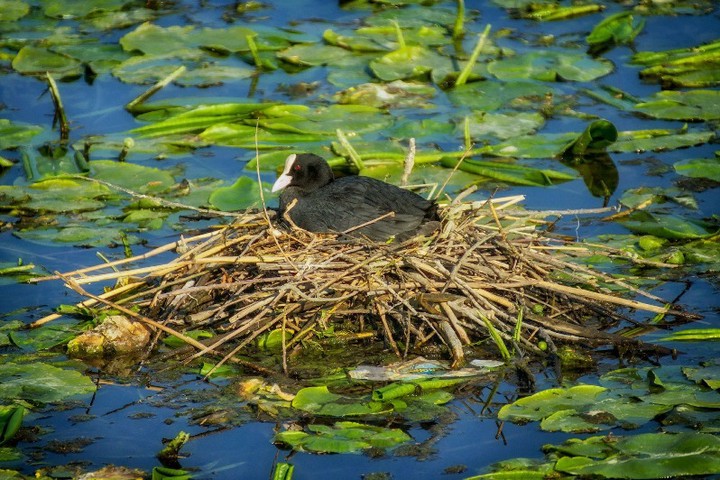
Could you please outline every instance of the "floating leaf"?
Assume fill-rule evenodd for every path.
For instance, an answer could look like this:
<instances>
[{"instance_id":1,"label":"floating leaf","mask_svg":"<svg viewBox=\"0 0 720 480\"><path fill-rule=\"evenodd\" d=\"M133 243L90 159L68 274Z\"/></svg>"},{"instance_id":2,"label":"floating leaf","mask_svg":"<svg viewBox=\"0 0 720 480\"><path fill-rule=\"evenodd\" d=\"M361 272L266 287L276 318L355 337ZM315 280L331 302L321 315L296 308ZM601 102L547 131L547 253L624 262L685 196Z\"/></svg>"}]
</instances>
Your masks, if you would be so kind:
<instances>
[{"instance_id":1,"label":"floating leaf","mask_svg":"<svg viewBox=\"0 0 720 480\"><path fill-rule=\"evenodd\" d=\"M658 80L665 88L680 87L707 87L716 85L720 83L720 41L715 41L708 44L694 47L668 50L659 52L639 52L633 56L632 63L644 65L647 67L640 72L640 76L645 79Z\"/></svg>"},{"instance_id":2,"label":"floating leaf","mask_svg":"<svg viewBox=\"0 0 720 480\"><path fill-rule=\"evenodd\" d=\"M566 155L581 156L590 153L602 151L617 140L618 134L616 127L611 122L604 120L595 120L587 127L584 132L566 146L561 153Z\"/></svg>"},{"instance_id":3,"label":"floating leaf","mask_svg":"<svg viewBox=\"0 0 720 480\"><path fill-rule=\"evenodd\" d=\"M156 168L133 164L125 162L120 162L108 160L96 160L90 162L92 177L141 193L158 192L166 189L175 183L173 176L166 171Z\"/></svg>"},{"instance_id":4,"label":"floating leaf","mask_svg":"<svg viewBox=\"0 0 720 480\"><path fill-rule=\"evenodd\" d=\"M30 5L24 1L18 0L0 0L0 22L14 22L27 15L30 9Z\"/></svg>"},{"instance_id":5,"label":"floating leaf","mask_svg":"<svg viewBox=\"0 0 720 480\"><path fill-rule=\"evenodd\" d=\"M583 54L544 50L524 54L513 57L493 61L489 63L487 68L490 73L503 80L520 79L532 79L546 81L557 81L562 80L586 82L591 81L608 74L614 69L612 63L603 59L593 59Z\"/></svg>"},{"instance_id":6,"label":"floating leaf","mask_svg":"<svg viewBox=\"0 0 720 480\"><path fill-rule=\"evenodd\" d=\"M690 219L683 218L673 215L655 215L648 212L641 211L632 214L620 222L624 226L633 232L654 235L661 238L674 239L697 239L707 237L712 234L706 228L697 222Z\"/></svg>"},{"instance_id":7,"label":"floating leaf","mask_svg":"<svg viewBox=\"0 0 720 480\"><path fill-rule=\"evenodd\" d=\"M295 450L322 453L358 453L371 447L384 449L393 447L412 440L410 436L401 430L362 424L354 422L337 422L331 426L317 424L308 426L309 433L298 431L286 431L277 433L272 441L289 445Z\"/></svg>"},{"instance_id":8,"label":"floating leaf","mask_svg":"<svg viewBox=\"0 0 720 480\"><path fill-rule=\"evenodd\" d=\"M47 71L61 78L74 77L80 76L83 72L82 66L80 61L74 58L54 52L46 48L25 45L17 54L13 60L12 65L15 70L22 74L28 74L45 75Z\"/></svg>"},{"instance_id":9,"label":"floating leaf","mask_svg":"<svg viewBox=\"0 0 720 480\"><path fill-rule=\"evenodd\" d=\"M503 140L523 135L531 134L538 130L545 122L544 117L538 113L521 112L515 113L492 113L476 112L467 118L468 123L467 130L471 137L476 140L488 137L495 137ZM464 132L464 126L459 124L458 130L463 129Z\"/></svg>"},{"instance_id":10,"label":"floating leaf","mask_svg":"<svg viewBox=\"0 0 720 480\"><path fill-rule=\"evenodd\" d=\"M672 120L695 121L720 119L720 91L709 90L676 91L664 90L654 94L652 98L645 102L636 105L636 110L651 117Z\"/></svg>"},{"instance_id":11,"label":"floating leaf","mask_svg":"<svg viewBox=\"0 0 720 480\"><path fill-rule=\"evenodd\" d=\"M257 182L248 177L244 176L239 178L232 186L220 187L215 190L209 197L209 201L212 206L223 211L233 211L242 210L259 204L261 200ZM264 195L266 202L275 196L271 192L271 185L263 182L262 186Z\"/></svg>"},{"instance_id":12,"label":"floating leaf","mask_svg":"<svg viewBox=\"0 0 720 480\"><path fill-rule=\"evenodd\" d=\"M662 151L688 147L703 144L712 140L715 136L714 132L705 131L691 132L684 128L679 130L668 130L660 129L646 130L624 131L619 132L617 141L608 147L608 151L621 153L628 152Z\"/></svg>"},{"instance_id":13,"label":"floating leaf","mask_svg":"<svg viewBox=\"0 0 720 480\"><path fill-rule=\"evenodd\" d=\"M641 18L639 19L630 11L624 11L608 16L596 25L586 39L590 47L590 52L598 52L619 45L632 43L635 38L642 30L645 24L645 20Z\"/></svg>"},{"instance_id":14,"label":"floating leaf","mask_svg":"<svg viewBox=\"0 0 720 480\"><path fill-rule=\"evenodd\" d=\"M22 406L0 406L0 446L11 440L20 428L23 418L26 413L26 409Z\"/></svg>"},{"instance_id":15,"label":"floating leaf","mask_svg":"<svg viewBox=\"0 0 720 480\"><path fill-rule=\"evenodd\" d=\"M496 110L502 107L520 103L530 104L532 108L537 109L545 102L546 96L554 92L553 87L535 82L521 81L502 82L480 81L455 87L448 92L449 100L455 105L487 112Z\"/></svg>"},{"instance_id":16,"label":"floating leaf","mask_svg":"<svg viewBox=\"0 0 720 480\"><path fill-rule=\"evenodd\" d=\"M22 365L7 362L0 364L0 382L4 386L0 391L0 399L20 399L32 402L48 403L57 402L76 395L90 394L97 388L92 380L79 372L72 370L62 369L46 363L35 362Z\"/></svg>"},{"instance_id":17,"label":"floating leaf","mask_svg":"<svg viewBox=\"0 0 720 480\"><path fill-rule=\"evenodd\" d=\"M370 62L370 68L374 75L378 78L385 81L389 81L405 79L422 78L428 75L432 71L436 69L445 72L439 76L443 77L454 70L451 59L436 53L424 47L416 45L408 45L388 53Z\"/></svg>"},{"instance_id":18,"label":"floating leaf","mask_svg":"<svg viewBox=\"0 0 720 480\"><path fill-rule=\"evenodd\" d=\"M548 389L518 400L513 403L503 406L498 413L499 420L522 421L540 420L558 411L577 407L581 408L593 404L597 398L606 388L593 385L578 385L567 389L561 388Z\"/></svg>"},{"instance_id":19,"label":"floating leaf","mask_svg":"<svg viewBox=\"0 0 720 480\"><path fill-rule=\"evenodd\" d=\"M688 159L677 162L673 165L676 172L681 175L693 178L706 178L720 183L720 158L716 157L711 159Z\"/></svg>"},{"instance_id":20,"label":"floating leaf","mask_svg":"<svg viewBox=\"0 0 720 480\"><path fill-rule=\"evenodd\" d=\"M513 184L535 186L542 186L553 185L558 183L576 179L574 175L554 170L533 168L520 165L503 162L483 161L465 158L458 169L503 182ZM458 160L453 158L443 158L442 165L449 168L454 168L457 164Z\"/></svg>"},{"instance_id":21,"label":"floating leaf","mask_svg":"<svg viewBox=\"0 0 720 480\"><path fill-rule=\"evenodd\" d=\"M574 475L591 476L596 475L605 478L621 478L644 479L675 477L690 475L708 475L720 473L720 439L713 435L698 433L650 433L616 438L608 442L606 437L591 437L585 440L573 440L573 451L586 444L594 445L597 453L594 457L581 456L561 456L555 466L556 470ZM562 453L568 453L564 444L558 447L546 445L546 450L557 450Z\"/></svg>"},{"instance_id":22,"label":"floating leaf","mask_svg":"<svg viewBox=\"0 0 720 480\"><path fill-rule=\"evenodd\" d=\"M419 107L430 107L428 100L437 94L435 88L426 84L398 80L386 84L374 83L366 83L358 85L337 93L334 98L339 104L352 104L373 106L378 108Z\"/></svg>"},{"instance_id":23,"label":"floating leaf","mask_svg":"<svg viewBox=\"0 0 720 480\"><path fill-rule=\"evenodd\" d=\"M342 48L330 45L318 44L310 45L295 45L287 49L278 52L278 57L287 62L296 65L311 66L315 66L333 64L342 60L348 55L348 51Z\"/></svg>"},{"instance_id":24,"label":"floating leaf","mask_svg":"<svg viewBox=\"0 0 720 480\"><path fill-rule=\"evenodd\" d=\"M307 387L300 390L296 395L292 402L292 407L312 414L337 417L377 414L389 409L381 403L372 401L368 402L361 402L329 392L326 386L319 386L317 387Z\"/></svg>"},{"instance_id":25,"label":"floating leaf","mask_svg":"<svg viewBox=\"0 0 720 480\"><path fill-rule=\"evenodd\" d=\"M42 127L34 125L26 125L14 122L8 119L0 118L0 150L14 148L25 145L36 135L43 131Z\"/></svg>"}]
</instances>

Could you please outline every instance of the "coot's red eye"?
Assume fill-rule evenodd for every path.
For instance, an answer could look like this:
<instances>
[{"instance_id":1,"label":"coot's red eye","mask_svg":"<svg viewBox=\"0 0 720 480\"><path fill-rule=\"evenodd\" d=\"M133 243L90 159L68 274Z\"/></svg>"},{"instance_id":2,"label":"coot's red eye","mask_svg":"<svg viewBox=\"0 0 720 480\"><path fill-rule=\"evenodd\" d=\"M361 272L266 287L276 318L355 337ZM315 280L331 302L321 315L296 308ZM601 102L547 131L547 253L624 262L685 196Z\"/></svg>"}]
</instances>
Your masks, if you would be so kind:
<instances>
[{"instance_id":1,"label":"coot's red eye","mask_svg":"<svg viewBox=\"0 0 720 480\"><path fill-rule=\"evenodd\" d=\"M295 165L294 166L294 170L299 171L302 169L301 165L297 164Z\"/></svg>"}]
</instances>

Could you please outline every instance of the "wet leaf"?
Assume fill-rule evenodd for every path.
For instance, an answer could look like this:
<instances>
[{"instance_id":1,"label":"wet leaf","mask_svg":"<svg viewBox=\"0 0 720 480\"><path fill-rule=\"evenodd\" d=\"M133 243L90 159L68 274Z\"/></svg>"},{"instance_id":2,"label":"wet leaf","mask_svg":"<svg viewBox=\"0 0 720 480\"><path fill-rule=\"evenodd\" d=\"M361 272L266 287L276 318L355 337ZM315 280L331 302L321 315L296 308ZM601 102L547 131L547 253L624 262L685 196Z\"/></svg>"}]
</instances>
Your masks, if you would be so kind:
<instances>
[{"instance_id":1,"label":"wet leaf","mask_svg":"<svg viewBox=\"0 0 720 480\"><path fill-rule=\"evenodd\" d=\"M465 107L486 112L493 111L505 106L510 106L515 103L522 102L528 103L536 109L545 101L546 95L553 94L553 87L535 82L520 81L502 82L479 81L455 87L448 92L448 97L454 105Z\"/></svg>"},{"instance_id":2,"label":"wet leaf","mask_svg":"<svg viewBox=\"0 0 720 480\"><path fill-rule=\"evenodd\" d=\"M594 403L596 399L606 388L593 385L578 385L567 389L561 388L548 389L518 400L513 403L503 406L498 413L498 418L502 420L519 421L527 421L540 420L560 410L583 408Z\"/></svg>"},{"instance_id":3,"label":"wet leaf","mask_svg":"<svg viewBox=\"0 0 720 480\"><path fill-rule=\"evenodd\" d=\"M31 402L48 403L58 402L67 398L79 395L89 394L95 391L95 384L90 378L74 370L62 369L46 363L37 362L21 365L8 362L0 364L0 382L4 386L0 391L0 398L8 400L23 399Z\"/></svg>"},{"instance_id":4,"label":"wet leaf","mask_svg":"<svg viewBox=\"0 0 720 480\"><path fill-rule=\"evenodd\" d=\"M141 193L146 193L163 191L175 184L173 176L166 171L160 169L124 162L120 162L109 160L95 160L90 162L92 177L101 180Z\"/></svg>"},{"instance_id":5,"label":"wet leaf","mask_svg":"<svg viewBox=\"0 0 720 480\"><path fill-rule=\"evenodd\" d=\"M455 71L450 58L436 53L424 47L416 45L409 45L390 52L370 62L370 69L377 78L386 81L420 78L426 77L433 70L441 70L440 76L443 77L448 73Z\"/></svg>"},{"instance_id":6,"label":"wet leaf","mask_svg":"<svg viewBox=\"0 0 720 480\"><path fill-rule=\"evenodd\" d=\"M23 418L26 413L26 409L22 406L16 405L2 405L0 408L0 446L11 440L20 428Z\"/></svg>"},{"instance_id":7,"label":"wet leaf","mask_svg":"<svg viewBox=\"0 0 720 480\"><path fill-rule=\"evenodd\" d=\"M672 120L695 121L720 119L720 91L707 90L675 91L665 90L656 93L645 102L636 105L636 110L651 117Z\"/></svg>"},{"instance_id":8,"label":"wet leaf","mask_svg":"<svg viewBox=\"0 0 720 480\"><path fill-rule=\"evenodd\" d=\"M720 81L720 41L715 41L708 44L689 48L674 49L658 52L640 52L635 54L632 59L632 63L644 65L647 67L640 72L641 78L659 81L665 88L690 87L707 87L717 85Z\"/></svg>"},{"instance_id":9,"label":"wet leaf","mask_svg":"<svg viewBox=\"0 0 720 480\"><path fill-rule=\"evenodd\" d=\"M650 234L661 238L674 239L694 239L705 238L712 234L703 226L699 222L673 215L660 215L642 211L634 213L619 222L624 226L635 233Z\"/></svg>"},{"instance_id":10,"label":"wet leaf","mask_svg":"<svg viewBox=\"0 0 720 480\"><path fill-rule=\"evenodd\" d=\"M679 130L647 130L625 131L619 132L617 141L608 147L609 151L618 153L627 152L662 151L670 150L704 144L712 140L715 136L714 132L702 131L692 132L685 129Z\"/></svg>"},{"instance_id":11,"label":"wet leaf","mask_svg":"<svg viewBox=\"0 0 720 480\"><path fill-rule=\"evenodd\" d=\"M660 338L659 341L715 341L720 340L720 329L714 328L709 328L705 329L687 329L674 332L667 336Z\"/></svg>"},{"instance_id":12,"label":"wet leaf","mask_svg":"<svg viewBox=\"0 0 720 480\"><path fill-rule=\"evenodd\" d=\"M720 439L713 435L697 433L649 433L617 438L609 442L601 437L592 437L579 442L597 444L599 449L604 444L602 453L592 458L581 456L564 456L558 459L555 470L575 475L597 475L603 478L651 479L665 477L676 477L690 475L706 475L720 473Z\"/></svg>"},{"instance_id":13,"label":"wet leaf","mask_svg":"<svg viewBox=\"0 0 720 480\"><path fill-rule=\"evenodd\" d=\"M0 0L0 22L13 22L18 20L27 15L30 9L30 5L24 1L18 0Z\"/></svg>"},{"instance_id":14,"label":"wet leaf","mask_svg":"<svg viewBox=\"0 0 720 480\"><path fill-rule=\"evenodd\" d=\"M638 18L630 11L624 11L609 16L605 18L595 26L591 32L586 38L586 42L589 44L591 52L598 52L619 45L632 43L637 35L641 32L646 21L642 18Z\"/></svg>"},{"instance_id":15,"label":"wet leaf","mask_svg":"<svg viewBox=\"0 0 720 480\"><path fill-rule=\"evenodd\" d=\"M34 125L28 125L17 123L7 119L0 118L0 150L14 148L25 145L36 135L43 131L42 127Z\"/></svg>"},{"instance_id":16,"label":"wet leaf","mask_svg":"<svg viewBox=\"0 0 720 480\"><path fill-rule=\"evenodd\" d=\"M544 117L538 113L521 112L515 113L494 113L474 112L471 116L467 117L468 122L468 126L467 130L472 138L476 140L488 137L498 138L503 140L523 135L532 134L543 126L545 122ZM464 131L464 125L458 121L457 131Z\"/></svg>"},{"instance_id":17,"label":"wet leaf","mask_svg":"<svg viewBox=\"0 0 720 480\"><path fill-rule=\"evenodd\" d=\"M593 59L583 54L543 50L524 54L513 57L493 61L488 64L488 71L501 80L524 79L532 79L546 81L557 81L564 80L585 82L595 80L613 71L613 64L603 59Z\"/></svg>"},{"instance_id":18,"label":"wet leaf","mask_svg":"<svg viewBox=\"0 0 720 480\"><path fill-rule=\"evenodd\" d=\"M577 176L555 170L543 169L538 169L516 164L497 161L484 161L472 159L464 159L458 169L488 178L507 183L520 185L541 186L552 185L566 181L574 180ZM459 160L452 158L443 158L442 165L449 168L454 168Z\"/></svg>"},{"instance_id":19,"label":"wet leaf","mask_svg":"<svg viewBox=\"0 0 720 480\"><path fill-rule=\"evenodd\" d=\"M354 422L337 422L333 425L329 426L318 424L308 426L309 433L298 431L287 431L276 434L273 441L283 443L291 446L294 450L321 453L358 453L371 447L384 449L393 447L412 440L410 436L401 430L362 424Z\"/></svg>"},{"instance_id":20,"label":"wet leaf","mask_svg":"<svg viewBox=\"0 0 720 480\"><path fill-rule=\"evenodd\" d=\"M138 243L141 239L131 236L126 236L124 230L119 228L103 225L101 229L96 226L80 226L70 225L65 227L55 228L47 228L31 230L24 230L16 231L14 234L23 239L49 245L58 244L70 244L78 246L91 247L107 246L113 244L121 244L126 237L127 243L131 244Z\"/></svg>"},{"instance_id":21,"label":"wet leaf","mask_svg":"<svg viewBox=\"0 0 720 480\"><path fill-rule=\"evenodd\" d=\"M436 91L433 87L420 83L397 80L388 84L368 83L358 85L337 93L334 98L339 104L349 104L366 105L381 108L405 108L409 107L430 108L429 99L435 96Z\"/></svg>"},{"instance_id":22,"label":"wet leaf","mask_svg":"<svg viewBox=\"0 0 720 480\"><path fill-rule=\"evenodd\" d=\"M320 44L313 44L309 45L295 45L287 49L278 52L278 57L287 62L294 65L311 66L327 65L337 63L344 59L348 55L348 51L342 48L330 45Z\"/></svg>"},{"instance_id":23,"label":"wet leaf","mask_svg":"<svg viewBox=\"0 0 720 480\"><path fill-rule=\"evenodd\" d=\"M219 187L209 196L209 201L212 206L223 211L236 211L259 205L261 201L261 198L257 182L249 177L244 176L239 178L232 186ZM265 201L267 202L276 196L271 191L271 185L267 183L262 184Z\"/></svg>"},{"instance_id":24,"label":"wet leaf","mask_svg":"<svg viewBox=\"0 0 720 480\"><path fill-rule=\"evenodd\" d=\"M296 395L292 402L292 407L303 411L317 415L337 417L378 414L389 409L379 402L363 402L348 398L329 392L326 386L320 386L318 387L307 387L300 390Z\"/></svg>"},{"instance_id":25,"label":"wet leaf","mask_svg":"<svg viewBox=\"0 0 720 480\"><path fill-rule=\"evenodd\" d=\"M590 153L603 151L618 139L618 133L616 128L611 122L604 120L596 120L587 126L584 132L566 146L561 152L563 155L578 156L582 156Z\"/></svg>"},{"instance_id":26,"label":"wet leaf","mask_svg":"<svg viewBox=\"0 0 720 480\"><path fill-rule=\"evenodd\" d=\"M61 78L76 77L82 75L82 67L81 62L74 58L64 55L56 53L46 48L38 47L27 45L20 50L13 60L12 65L15 70L22 74L31 74L44 75L47 71Z\"/></svg>"},{"instance_id":27,"label":"wet leaf","mask_svg":"<svg viewBox=\"0 0 720 480\"><path fill-rule=\"evenodd\" d=\"M693 178L706 178L720 183L720 158L716 157L711 159L688 159L677 162L673 165L676 172L681 175Z\"/></svg>"}]
</instances>

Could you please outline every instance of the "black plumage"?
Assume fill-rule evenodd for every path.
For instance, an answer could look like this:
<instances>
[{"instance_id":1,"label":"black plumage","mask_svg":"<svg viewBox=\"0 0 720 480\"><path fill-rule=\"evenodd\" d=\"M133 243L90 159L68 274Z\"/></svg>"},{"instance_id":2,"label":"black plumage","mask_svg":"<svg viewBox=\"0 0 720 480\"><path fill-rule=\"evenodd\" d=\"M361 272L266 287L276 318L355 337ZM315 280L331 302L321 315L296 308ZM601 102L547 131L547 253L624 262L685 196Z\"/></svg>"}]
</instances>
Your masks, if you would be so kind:
<instances>
[{"instance_id":1,"label":"black plumage","mask_svg":"<svg viewBox=\"0 0 720 480\"><path fill-rule=\"evenodd\" d=\"M369 177L349 176L335 179L331 169L325 160L315 154L291 154L286 161L283 173L273 185L273 191L281 191L279 212L282 219L286 214L294 224L303 229L313 232L342 233L353 229L348 235L355 237L366 237L375 241L385 241L392 237L397 241L403 241L418 233L428 234L439 226L437 204L409 191ZM389 217L372 222L385 214Z\"/></svg>"}]
</instances>

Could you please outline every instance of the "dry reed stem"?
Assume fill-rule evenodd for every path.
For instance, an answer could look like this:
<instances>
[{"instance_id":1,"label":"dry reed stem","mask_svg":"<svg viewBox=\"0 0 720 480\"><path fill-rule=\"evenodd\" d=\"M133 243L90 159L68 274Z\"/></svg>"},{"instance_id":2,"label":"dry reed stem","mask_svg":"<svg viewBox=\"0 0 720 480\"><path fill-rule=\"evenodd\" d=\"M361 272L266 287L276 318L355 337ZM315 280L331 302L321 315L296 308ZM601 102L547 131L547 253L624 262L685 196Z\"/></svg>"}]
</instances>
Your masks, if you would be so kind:
<instances>
[{"instance_id":1,"label":"dry reed stem","mask_svg":"<svg viewBox=\"0 0 720 480\"><path fill-rule=\"evenodd\" d=\"M295 334L283 342L283 370L287 372L289 358L318 327L347 320L361 338L368 333L363 323L371 321L370 330L378 331L400 359L429 342L444 342L456 365L464 360L463 347L488 337L488 322L505 342L512 342L519 308L529 313L534 305L542 305L545 311L542 316L526 314L522 325L520 343L525 351L540 352L532 340L538 334L560 341L588 344L623 344L638 342L591 328L592 318L622 320L617 307L683 316L679 311L595 291L600 282L614 283L637 295L646 292L550 253L560 251L535 229L536 220L507 209L523 199L517 196L442 207L445 220L443 231L428 239L414 239L401 244L370 244L295 230L276 236L273 225L262 221L262 214L247 214L228 227L163 246L128 260L57 275L82 295L128 310L133 306L160 322L171 319L183 328L211 328L220 334L209 341L191 343L197 350L188 360L210 353L221 356L218 366L227 361L242 362L234 356L265 332L278 328ZM129 276L162 280L138 284L135 293L121 300L127 308L107 300L98 300L78 285ZM169 263L132 268L134 263L177 248L180 244L187 249ZM111 265L127 267L126 271L86 275ZM550 281L558 272L575 282L569 285ZM574 254L583 251L565 244Z\"/></svg>"}]
</instances>

